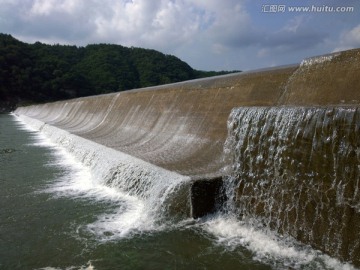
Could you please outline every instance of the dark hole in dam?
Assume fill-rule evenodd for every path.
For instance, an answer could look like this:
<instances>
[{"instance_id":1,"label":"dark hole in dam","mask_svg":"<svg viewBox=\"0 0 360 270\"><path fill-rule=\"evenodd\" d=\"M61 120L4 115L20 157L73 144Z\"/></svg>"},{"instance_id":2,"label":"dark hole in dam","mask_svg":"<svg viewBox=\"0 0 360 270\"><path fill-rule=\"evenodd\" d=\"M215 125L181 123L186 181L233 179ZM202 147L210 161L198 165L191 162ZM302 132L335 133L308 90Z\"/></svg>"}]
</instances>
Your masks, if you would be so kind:
<instances>
[{"instance_id":1,"label":"dark hole in dam","mask_svg":"<svg viewBox=\"0 0 360 270\"><path fill-rule=\"evenodd\" d=\"M220 177L215 179L203 180L199 180L195 182L191 185L191 217L196 218L202 217L215 212L219 210L222 206L226 200L226 195L224 191L223 183L223 179Z\"/></svg>"}]
</instances>

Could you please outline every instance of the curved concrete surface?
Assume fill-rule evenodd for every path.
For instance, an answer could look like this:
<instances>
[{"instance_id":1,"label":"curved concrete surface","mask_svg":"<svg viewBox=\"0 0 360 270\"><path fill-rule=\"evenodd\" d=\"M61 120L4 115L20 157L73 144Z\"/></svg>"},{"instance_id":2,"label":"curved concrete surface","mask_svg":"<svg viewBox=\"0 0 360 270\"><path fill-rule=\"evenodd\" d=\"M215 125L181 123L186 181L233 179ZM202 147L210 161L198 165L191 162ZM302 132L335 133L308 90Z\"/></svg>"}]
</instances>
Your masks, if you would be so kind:
<instances>
[{"instance_id":1,"label":"curved concrete surface","mask_svg":"<svg viewBox=\"0 0 360 270\"><path fill-rule=\"evenodd\" d=\"M306 59L299 65L235 74L129 91L111 94L18 108L15 113L26 115L98 143L134 156L148 162L164 168L196 179L201 178L215 177L222 174L223 160L223 145L227 135L226 123L232 108L242 106L299 105L356 104L360 103L360 79L359 72L360 50L353 50L330 55Z\"/></svg>"},{"instance_id":2,"label":"curved concrete surface","mask_svg":"<svg viewBox=\"0 0 360 270\"><path fill-rule=\"evenodd\" d=\"M223 160L223 145L227 135L227 119L232 108L239 105L271 105L276 103L289 76L296 70L295 66L265 71L240 74L163 86L71 100L19 108L16 110L16 114L25 115L90 140L136 157L153 164L195 179L216 177L222 174Z\"/></svg>"},{"instance_id":3,"label":"curved concrete surface","mask_svg":"<svg viewBox=\"0 0 360 270\"><path fill-rule=\"evenodd\" d=\"M227 135L226 123L232 108L242 106L297 105L317 105L351 103L360 104L360 91L353 88L360 85L359 66L360 50L353 50L337 54L307 59L300 65L224 76L111 94L18 108L15 112L37 119L85 138L137 157L151 163L172 171L195 178L201 178L221 175L223 145Z\"/></svg>"}]
</instances>

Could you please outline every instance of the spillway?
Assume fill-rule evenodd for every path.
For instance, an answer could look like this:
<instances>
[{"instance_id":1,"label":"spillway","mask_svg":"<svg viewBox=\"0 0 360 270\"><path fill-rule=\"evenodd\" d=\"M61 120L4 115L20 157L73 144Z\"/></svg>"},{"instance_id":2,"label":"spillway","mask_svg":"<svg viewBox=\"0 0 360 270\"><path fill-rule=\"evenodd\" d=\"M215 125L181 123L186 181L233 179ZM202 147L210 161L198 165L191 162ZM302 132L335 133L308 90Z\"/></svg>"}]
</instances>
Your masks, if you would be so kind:
<instances>
[{"instance_id":1,"label":"spillway","mask_svg":"<svg viewBox=\"0 0 360 270\"><path fill-rule=\"evenodd\" d=\"M228 201L228 206L246 221L255 220L254 226L264 226L277 231L284 235L290 235L301 241L347 261L352 261L359 265L360 249L360 108L349 106L345 107L246 107L234 109L229 120L229 136L225 146L232 160L233 167L226 181L228 197L233 199Z\"/></svg>"},{"instance_id":2,"label":"spillway","mask_svg":"<svg viewBox=\"0 0 360 270\"><path fill-rule=\"evenodd\" d=\"M280 233L288 234L329 254L359 266L359 242L348 239L357 236L360 230L358 221L359 146L360 64L360 49L304 59L301 64L228 75L136 90L17 108L15 114L28 123L73 153L108 185L124 190L147 201L155 209L164 209L163 205L169 205L168 212L196 218L221 209L220 203L241 217L250 215ZM349 229L355 227L356 234L350 236ZM317 233L324 229L326 233L320 238ZM333 227L324 224L333 223L342 223ZM291 194L294 200L289 202Z\"/></svg>"}]
</instances>

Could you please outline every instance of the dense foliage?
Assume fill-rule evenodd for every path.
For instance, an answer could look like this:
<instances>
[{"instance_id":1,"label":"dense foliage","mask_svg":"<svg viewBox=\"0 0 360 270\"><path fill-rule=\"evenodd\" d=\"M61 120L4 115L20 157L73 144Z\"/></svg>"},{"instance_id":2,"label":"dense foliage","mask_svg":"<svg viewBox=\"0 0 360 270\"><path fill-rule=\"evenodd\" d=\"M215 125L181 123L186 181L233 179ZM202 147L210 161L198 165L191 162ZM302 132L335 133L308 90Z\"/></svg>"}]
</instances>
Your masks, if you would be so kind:
<instances>
[{"instance_id":1,"label":"dense foliage","mask_svg":"<svg viewBox=\"0 0 360 270\"><path fill-rule=\"evenodd\" d=\"M91 45L84 47L57 45L48 45L37 42L33 44L28 44L17 40L10 35L0 34L0 107L58 100L119 91L176 82L228 73L229 72L209 72L194 70L188 64L173 56L164 54L154 50L105 44Z\"/></svg>"}]
</instances>

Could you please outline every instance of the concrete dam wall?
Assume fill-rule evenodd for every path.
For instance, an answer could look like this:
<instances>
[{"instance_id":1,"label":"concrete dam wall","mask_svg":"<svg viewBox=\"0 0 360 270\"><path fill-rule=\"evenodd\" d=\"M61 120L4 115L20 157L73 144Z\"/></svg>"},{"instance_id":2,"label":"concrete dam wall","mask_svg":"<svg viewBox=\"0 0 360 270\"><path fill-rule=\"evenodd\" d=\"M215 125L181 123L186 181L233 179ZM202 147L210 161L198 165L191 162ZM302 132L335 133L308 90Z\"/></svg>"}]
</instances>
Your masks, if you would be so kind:
<instances>
[{"instance_id":1,"label":"concrete dam wall","mask_svg":"<svg viewBox=\"0 0 360 270\"><path fill-rule=\"evenodd\" d=\"M197 179L221 176L223 164L223 145L227 136L227 122L231 109L238 106L275 105L283 92L288 79L297 67L293 66L266 71L235 75L163 86L71 100L19 108L15 112L36 119L79 136L133 156L171 171Z\"/></svg>"},{"instance_id":2,"label":"concrete dam wall","mask_svg":"<svg viewBox=\"0 0 360 270\"><path fill-rule=\"evenodd\" d=\"M52 127L87 141L106 147L110 152L97 160L122 153L138 160L141 167L145 167L149 164L157 168L157 176L165 182L171 182L171 177L177 183L184 181L191 184L176 188L181 202L171 203L174 212L183 210L194 217L198 217L214 210L218 202L216 198L223 188L226 195L221 196L226 208L240 216L251 215L260 218L262 223L283 234L292 236L333 256L360 266L360 204L358 192L360 185L360 114L360 49L305 59L301 64L216 77L142 89L18 108L14 113L33 122L39 131ZM111 184L125 165L112 166L108 171L111 176L107 181ZM136 195L144 189L156 192L140 181L136 180ZM82 161L86 163L97 163L90 160L90 150L83 150ZM77 143L70 143L61 137L57 140L71 149L77 147ZM138 174L138 180L150 174L150 170ZM159 199L164 192L162 187L157 189ZM292 200L292 194L297 194L296 201ZM307 194L319 197L311 199ZM155 178L146 183L154 183ZM323 230L327 236L321 236ZM310 162L304 162L309 157Z\"/></svg>"}]
</instances>

